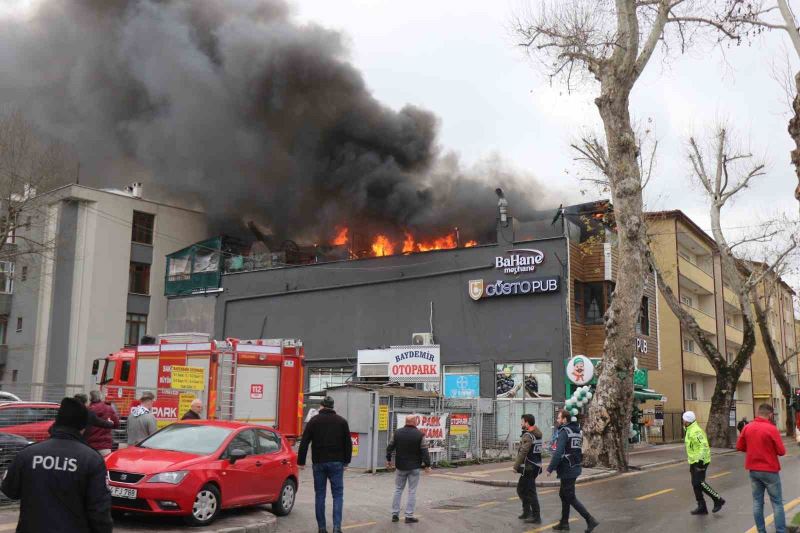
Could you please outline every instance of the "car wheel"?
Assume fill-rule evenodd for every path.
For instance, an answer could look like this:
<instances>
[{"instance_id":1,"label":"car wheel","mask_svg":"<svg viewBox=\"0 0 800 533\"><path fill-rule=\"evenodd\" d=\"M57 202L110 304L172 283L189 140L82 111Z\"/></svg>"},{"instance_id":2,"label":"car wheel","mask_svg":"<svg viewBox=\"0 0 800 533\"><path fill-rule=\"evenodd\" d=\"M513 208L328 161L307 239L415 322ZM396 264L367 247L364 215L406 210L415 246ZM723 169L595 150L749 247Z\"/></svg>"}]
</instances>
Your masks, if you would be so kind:
<instances>
[{"instance_id":1,"label":"car wheel","mask_svg":"<svg viewBox=\"0 0 800 533\"><path fill-rule=\"evenodd\" d=\"M292 479L287 479L284 483L281 489L278 500L272 504L272 509L273 513L279 516L285 516L289 514L294 506L296 494L296 484Z\"/></svg>"},{"instance_id":2,"label":"car wheel","mask_svg":"<svg viewBox=\"0 0 800 533\"><path fill-rule=\"evenodd\" d=\"M195 498L190 514L185 519L188 524L194 526L204 526L209 524L214 521L220 510L221 504L220 492L215 485L207 484L200 489Z\"/></svg>"}]
</instances>

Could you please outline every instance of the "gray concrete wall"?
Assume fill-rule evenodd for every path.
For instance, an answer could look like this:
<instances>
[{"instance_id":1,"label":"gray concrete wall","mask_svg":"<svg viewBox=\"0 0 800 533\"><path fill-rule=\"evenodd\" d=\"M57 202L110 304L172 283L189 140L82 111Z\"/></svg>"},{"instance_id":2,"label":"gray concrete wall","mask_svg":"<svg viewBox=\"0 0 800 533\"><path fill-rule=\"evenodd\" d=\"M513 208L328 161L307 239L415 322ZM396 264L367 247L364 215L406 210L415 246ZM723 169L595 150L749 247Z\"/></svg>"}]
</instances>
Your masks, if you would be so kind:
<instances>
[{"instance_id":1,"label":"gray concrete wall","mask_svg":"<svg viewBox=\"0 0 800 533\"><path fill-rule=\"evenodd\" d=\"M197 332L213 335L216 305L216 295L200 295L172 298L167 299L167 317L165 329L165 333Z\"/></svg>"},{"instance_id":2,"label":"gray concrete wall","mask_svg":"<svg viewBox=\"0 0 800 533\"><path fill-rule=\"evenodd\" d=\"M223 276L223 292L217 300L215 337L259 338L266 315L265 337L294 337L304 340L307 360L348 359L355 364L357 349L410 344L412 333L429 331L431 302L433 306L433 326L436 343L441 345L442 364L481 364L481 396L494 397L495 364L500 362L549 361L553 363L553 390L555 399L564 398L564 358L568 352L567 324L566 251L565 240L559 238L517 244L516 248L536 248L545 252L546 260L532 274L506 275L494 268L494 258L504 254L512 245L493 245L412 255L321 264ZM557 293L508 296L473 301L468 294L468 281L478 279L488 282L561 275L561 289Z\"/></svg>"}]
</instances>

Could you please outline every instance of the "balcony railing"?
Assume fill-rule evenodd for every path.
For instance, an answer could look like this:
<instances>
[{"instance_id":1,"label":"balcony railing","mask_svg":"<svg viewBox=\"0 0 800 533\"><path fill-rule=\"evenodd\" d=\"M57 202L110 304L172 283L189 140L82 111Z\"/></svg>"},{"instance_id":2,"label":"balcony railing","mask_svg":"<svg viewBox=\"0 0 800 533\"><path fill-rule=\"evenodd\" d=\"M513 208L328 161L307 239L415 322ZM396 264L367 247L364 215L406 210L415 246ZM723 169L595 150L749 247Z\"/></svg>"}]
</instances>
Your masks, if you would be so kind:
<instances>
[{"instance_id":1,"label":"balcony railing","mask_svg":"<svg viewBox=\"0 0 800 533\"><path fill-rule=\"evenodd\" d=\"M694 263L681 256L679 258L679 265L680 273L688 279L710 293L714 293L714 281L712 275Z\"/></svg>"}]
</instances>

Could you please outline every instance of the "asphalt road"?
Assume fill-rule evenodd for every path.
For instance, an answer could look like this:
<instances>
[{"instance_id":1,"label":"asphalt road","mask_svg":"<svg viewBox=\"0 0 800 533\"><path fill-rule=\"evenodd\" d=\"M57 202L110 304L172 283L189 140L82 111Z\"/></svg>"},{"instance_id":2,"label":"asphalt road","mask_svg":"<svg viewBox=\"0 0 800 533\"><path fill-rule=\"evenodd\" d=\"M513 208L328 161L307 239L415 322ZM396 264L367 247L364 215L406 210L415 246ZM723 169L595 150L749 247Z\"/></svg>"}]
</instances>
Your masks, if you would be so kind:
<instances>
[{"instance_id":1,"label":"asphalt road","mask_svg":"<svg viewBox=\"0 0 800 533\"><path fill-rule=\"evenodd\" d=\"M715 515L696 517L688 513L695 506L686 463L668 465L578 485L578 497L601 523L595 532L602 533L657 532L754 533L749 477L743 467L744 457L740 453L714 457L706 479L728 501L722 511ZM412 525L390 523L390 507L393 490L393 474L362 474L348 471L345 483L344 531L356 533L387 532L394 533L468 531L491 533L531 533L548 530L559 519L560 505L556 488L539 488L544 524L536 527L522 523L516 518L521 509L513 488L495 488L466 482L447 475L447 471L422 477L418 494L417 516L422 522ZM283 533L316 532L310 468L303 472L296 505L290 516L278 519L278 532ZM788 519L800 510L800 448L793 445L781 463L784 500ZM118 523L117 531L198 531L184 526L177 520L128 520ZM0 532L15 530L16 510L0 510ZM227 513L234 519L257 515L269 508ZM586 524L573 512L572 531L583 531ZM329 498L327 515L329 532L331 528ZM771 506L767 502L765 515L772 515ZM498 465L485 465L488 470Z\"/></svg>"},{"instance_id":2,"label":"asphalt road","mask_svg":"<svg viewBox=\"0 0 800 533\"><path fill-rule=\"evenodd\" d=\"M715 515L696 517L689 514L695 503L689 479L688 465L683 463L596 481L578 486L578 497L601 523L595 532L669 532L746 533L753 532L752 503L748 473L743 469L744 457L740 453L715 457L709 470L707 480L728 501L722 511ZM521 509L513 488L492 488L447 478L429 476L422 478L416 515L422 520L416 525L394 524L390 522L390 506L393 487L391 474L375 475L351 475L346 479L344 531L358 532L440 532L444 531L523 532L547 531L559 519L560 503L556 489L539 489L544 528L521 524L517 517ZM800 509L800 450L795 445L783 461L782 479L784 499L788 520ZM279 532L316 532L313 504L313 488L306 482L301 490L296 507L290 516L279 520ZM572 531L583 531L586 525L573 511ZM766 503L765 515L770 516L772 512L770 504ZM331 528L329 499L327 527Z\"/></svg>"}]
</instances>

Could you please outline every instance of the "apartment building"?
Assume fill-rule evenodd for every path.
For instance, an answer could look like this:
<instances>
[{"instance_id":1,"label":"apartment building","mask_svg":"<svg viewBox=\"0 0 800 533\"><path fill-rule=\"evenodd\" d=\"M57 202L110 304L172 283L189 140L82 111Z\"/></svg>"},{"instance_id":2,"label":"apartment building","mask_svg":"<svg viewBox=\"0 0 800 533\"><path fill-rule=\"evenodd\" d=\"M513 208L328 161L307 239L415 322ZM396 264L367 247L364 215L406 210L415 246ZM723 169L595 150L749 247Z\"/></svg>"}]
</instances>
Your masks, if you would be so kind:
<instances>
[{"instance_id":1,"label":"apartment building","mask_svg":"<svg viewBox=\"0 0 800 533\"><path fill-rule=\"evenodd\" d=\"M91 371L92 361L127 344L136 344L144 334L156 335L164 331L167 303L164 294L165 254L200 239L208 230L204 213L142 198L139 183L121 190L102 190L71 184L37 196L34 220L18 227L14 239L53 243L52 252L39 255L25 255L0 266L0 380L8 390L10 383L24 384L37 383L87 385L92 382Z\"/></svg>"},{"instance_id":2,"label":"apartment building","mask_svg":"<svg viewBox=\"0 0 800 533\"><path fill-rule=\"evenodd\" d=\"M715 241L680 210L648 213L648 231L653 251L665 281L721 352L731 359L736 355L743 341L743 314L737 298L723 272ZM693 410L702 426L706 424L716 380L713 368L694 341L683 331L678 319L664 302L663 295L659 293L660 369L650 373L651 385L668 397L663 409L674 412ZM771 403L779 413L777 419L782 425L785 405L770 369L760 332L756 328L757 344L753 356L742 374L735 394L736 404L731 413L731 423L744 418L751 419L759 403ZM769 315L774 338L778 340L779 353L789 356L797 344L792 303L793 290L780 279L762 283L762 291L768 289L775 294ZM797 383L797 362L795 357L793 380Z\"/></svg>"}]
</instances>

